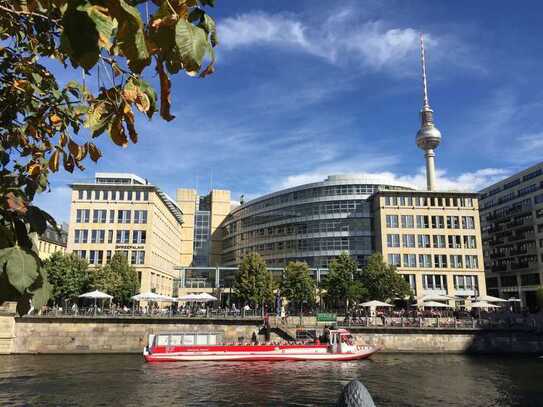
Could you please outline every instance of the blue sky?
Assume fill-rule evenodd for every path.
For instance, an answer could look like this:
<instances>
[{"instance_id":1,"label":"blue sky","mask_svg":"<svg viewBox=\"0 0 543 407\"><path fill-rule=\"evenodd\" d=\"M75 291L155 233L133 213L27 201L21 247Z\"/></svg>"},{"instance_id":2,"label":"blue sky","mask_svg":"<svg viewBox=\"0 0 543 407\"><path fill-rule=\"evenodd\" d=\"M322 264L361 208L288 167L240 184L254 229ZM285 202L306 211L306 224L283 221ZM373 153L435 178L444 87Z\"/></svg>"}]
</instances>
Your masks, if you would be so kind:
<instances>
[{"instance_id":1,"label":"blue sky","mask_svg":"<svg viewBox=\"0 0 543 407\"><path fill-rule=\"evenodd\" d=\"M423 154L415 145L421 99L418 32L426 34L430 100L443 140L437 151L438 183L441 189L477 190L543 158L543 27L540 22L543 6L540 1L363 1L217 0L217 6L209 12L217 19L220 41L216 74L202 80L180 74L172 78L172 109L177 119L168 123L157 117L149 122L139 115L140 143L120 150L105 135L97 140L105 155L97 165L88 160L85 173L59 173L52 177L52 192L41 195L35 202L59 219L68 221L70 201L69 182L91 181L95 171L132 172L147 178L173 196L177 187L197 188L203 194L212 187L231 190L234 201L242 194L250 198L284 187L323 179L330 173L370 173L424 187ZM80 78L80 72L61 73L62 78ZM153 81L151 69L147 77Z\"/></svg>"}]
</instances>

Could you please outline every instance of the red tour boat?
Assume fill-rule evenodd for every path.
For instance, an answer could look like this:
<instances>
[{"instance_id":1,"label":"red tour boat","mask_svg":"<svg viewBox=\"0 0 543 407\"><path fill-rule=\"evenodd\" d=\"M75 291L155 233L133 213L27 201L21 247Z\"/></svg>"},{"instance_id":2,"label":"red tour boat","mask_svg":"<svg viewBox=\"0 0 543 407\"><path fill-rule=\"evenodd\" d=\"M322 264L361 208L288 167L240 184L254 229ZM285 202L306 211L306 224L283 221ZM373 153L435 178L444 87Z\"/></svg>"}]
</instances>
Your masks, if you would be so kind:
<instances>
[{"instance_id":1,"label":"red tour boat","mask_svg":"<svg viewBox=\"0 0 543 407\"><path fill-rule=\"evenodd\" d=\"M320 360L343 361L362 359L367 358L380 349L372 347L356 345L349 331L342 329L330 330L329 343L321 344L317 341L311 343L243 344L239 343L233 344L220 344L218 340L222 335L218 333L162 333L155 335L149 335L149 345L145 347L143 354L146 362L200 361L283 361Z\"/></svg>"}]
</instances>

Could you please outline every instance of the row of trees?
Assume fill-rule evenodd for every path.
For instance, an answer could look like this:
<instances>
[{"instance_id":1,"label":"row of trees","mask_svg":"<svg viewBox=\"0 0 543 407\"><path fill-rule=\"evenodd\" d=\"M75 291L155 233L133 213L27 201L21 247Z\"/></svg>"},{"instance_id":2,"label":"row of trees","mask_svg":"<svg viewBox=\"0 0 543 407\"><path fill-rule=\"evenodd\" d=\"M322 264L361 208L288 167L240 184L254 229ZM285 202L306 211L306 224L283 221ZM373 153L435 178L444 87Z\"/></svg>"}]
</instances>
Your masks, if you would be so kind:
<instances>
[{"instance_id":1,"label":"row of trees","mask_svg":"<svg viewBox=\"0 0 543 407\"><path fill-rule=\"evenodd\" d=\"M412 296L412 291L409 285L401 275L397 273L394 267L385 263L381 254L377 253L371 256L366 267L359 269L355 260L346 253L343 253L330 263L329 271L318 287L316 281L312 278L307 262L291 262L287 264L280 282L274 282L271 272L267 270L265 262L259 254L253 252L244 258L234 279L233 290L236 297L240 302L256 307L273 304L275 290L279 289L282 297L286 298L297 309L301 309L304 303L315 305L317 290L328 305L336 309L344 308L346 313L351 306L369 299L384 301L396 299L402 299Z\"/></svg>"},{"instance_id":2,"label":"row of trees","mask_svg":"<svg viewBox=\"0 0 543 407\"><path fill-rule=\"evenodd\" d=\"M96 289L114 296L113 301L121 305L130 304L130 298L137 293L139 286L138 277L136 271L128 262L126 257L120 254L113 255L110 262L102 267L98 267L90 271L88 262L74 254L64 254L57 252L44 262L43 266L46 271L48 280L52 287L51 301L60 304L67 300L72 301L85 292Z\"/></svg>"}]
</instances>

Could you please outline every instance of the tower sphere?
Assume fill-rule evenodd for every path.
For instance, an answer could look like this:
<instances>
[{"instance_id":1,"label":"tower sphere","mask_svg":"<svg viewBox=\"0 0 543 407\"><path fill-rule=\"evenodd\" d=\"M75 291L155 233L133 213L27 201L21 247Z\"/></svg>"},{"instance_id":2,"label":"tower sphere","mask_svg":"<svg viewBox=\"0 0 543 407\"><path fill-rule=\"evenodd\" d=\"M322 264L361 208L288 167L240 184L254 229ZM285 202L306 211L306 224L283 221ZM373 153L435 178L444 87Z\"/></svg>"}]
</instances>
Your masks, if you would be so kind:
<instances>
[{"instance_id":1,"label":"tower sphere","mask_svg":"<svg viewBox=\"0 0 543 407\"><path fill-rule=\"evenodd\" d=\"M441 140L441 133L435 126L431 125L423 125L418 131L416 137L416 142L418 147L423 150L434 149L440 144Z\"/></svg>"}]
</instances>

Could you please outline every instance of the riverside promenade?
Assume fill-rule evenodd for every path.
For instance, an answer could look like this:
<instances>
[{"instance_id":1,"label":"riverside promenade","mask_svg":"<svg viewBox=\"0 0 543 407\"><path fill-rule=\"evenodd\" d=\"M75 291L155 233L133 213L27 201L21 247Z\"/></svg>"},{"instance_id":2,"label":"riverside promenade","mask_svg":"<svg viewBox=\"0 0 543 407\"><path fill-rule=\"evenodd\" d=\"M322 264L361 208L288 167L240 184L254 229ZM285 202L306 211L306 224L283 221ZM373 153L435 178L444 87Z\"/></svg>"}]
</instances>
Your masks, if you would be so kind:
<instances>
[{"instance_id":1,"label":"riverside promenade","mask_svg":"<svg viewBox=\"0 0 543 407\"><path fill-rule=\"evenodd\" d=\"M117 316L89 316L57 315L16 317L12 315L0 315L0 353L9 354L58 353L140 353L145 345L149 334L163 332L216 332L229 342L248 342L255 336L263 342L265 320L257 316L210 316L206 317L136 316L127 315ZM425 318L416 325L402 326L397 324L355 325L337 321L337 326L344 326L352 332L358 343L379 346L383 352L456 353L520 353L543 354L543 330L537 325L510 326L505 324L492 326L471 320L462 324L450 324ZM290 317L285 320L272 317L269 321L271 341L291 340L303 334L319 335L325 327L324 323L316 321L316 317Z\"/></svg>"}]
</instances>

